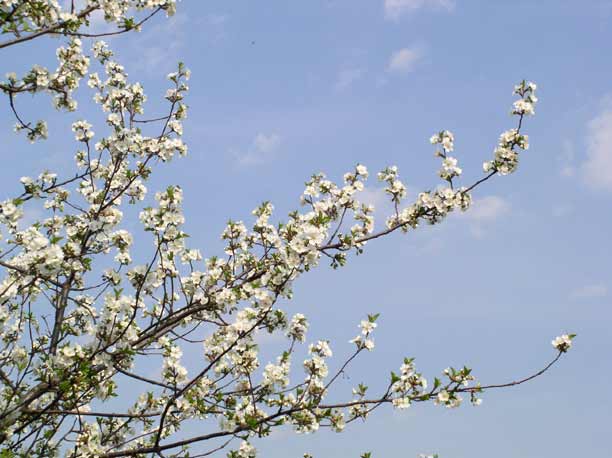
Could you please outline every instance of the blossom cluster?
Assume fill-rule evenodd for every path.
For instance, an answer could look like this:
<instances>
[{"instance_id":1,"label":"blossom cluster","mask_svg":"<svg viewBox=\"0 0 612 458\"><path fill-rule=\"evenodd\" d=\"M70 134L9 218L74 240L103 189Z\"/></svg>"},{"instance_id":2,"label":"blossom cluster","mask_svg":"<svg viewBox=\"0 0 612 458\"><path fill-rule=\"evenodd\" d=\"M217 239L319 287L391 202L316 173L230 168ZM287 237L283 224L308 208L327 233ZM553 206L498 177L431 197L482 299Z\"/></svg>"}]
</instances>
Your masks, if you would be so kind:
<instances>
[{"instance_id":1,"label":"blossom cluster","mask_svg":"<svg viewBox=\"0 0 612 458\"><path fill-rule=\"evenodd\" d=\"M0 81L0 91L8 96L14 113L17 119L15 131L24 131L31 142L48 137L47 123L43 120L39 120L34 123L25 121L19 115L15 106L15 98L20 94L46 92L52 94L55 107L73 111L77 109L77 103L73 96L74 91L78 88L80 80L87 74L90 58L83 54L80 29L86 29L95 14L102 14L108 24L117 27L116 34L140 29L140 25L151 16L138 20L133 14L152 10L152 15L164 10L168 16L176 12L176 0L86 0L80 3L80 8L75 8L75 2L61 2L57 0L45 0L33 2L14 0L1 0L0 5L0 15L3 19L3 25L0 31L0 35L14 35L9 39L0 43L0 48L11 46L47 34L63 35L70 38L68 45L57 49L58 67L54 72L43 66L35 65L20 78L14 73L7 73L5 81ZM93 34L84 32L87 37Z\"/></svg>"},{"instance_id":2,"label":"blossom cluster","mask_svg":"<svg viewBox=\"0 0 612 458\"><path fill-rule=\"evenodd\" d=\"M371 335L373 331L377 326L376 321L379 315L369 315L367 320L362 320L359 326L361 333L357 336L348 342L355 344L358 351L364 349L369 351L373 350L375 345Z\"/></svg>"},{"instance_id":3,"label":"blossom cluster","mask_svg":"<svg viewBox=\"0 0 612 458\"><path fill-rule=\"evenodd\" d=\"M536 88L536 84L523 80L519 85L515 86L514 93L521 98L514 103L512 113L514 115L519 116L519 128L509 130L501 134L498 146L495 150L493 160L484 162L483 167L484 172L489 173L498 173L501 175L507 175L514 172L517 169L519 161L519 154L514 148L525 150L529 149L528 136L520 133L520 127L524 116L534 115L534 108L538 99L535 95Z\"/></svg>"},{"instance_id":4,"label":"blossom cluster","mask_svg":"<svg viewBox=\"0 0 612 458\"><path fill-rule=\"evenodd\" d=\"M575 334L564 334L557 337L551 342L554 348L556 348L559 352L564 353L568 351L571 348Z\"/></svg>"},{"instance_id":5,"label":"blossom cluster","mask_svg":"<svg viewBox=\"0 0 612 458\"><path fill-rule=\"evenodd\" d=\"M73 96L74 91L78 88L80 81L88 72L90 60L83 52L81 40L77 38L72 38L66 47L58 47L57 52L57 58L59 62L57 69L53 72L44 67L36 65L20 79L15 73L9 73L5 82L0 81L0 90L9 96L18 121L15 127L16 131L25 131L29 140L33 142L39 139L47 138L48 134L46 121L40 120L33 126L29 123L25 123L17 114L14 107L14 100L19 94L30 93L47 92L54 95L53 102L56 109L65 109L73 112L77 107L77 103Z\"/></svg>"},{"instance_id":6,"label":"blossom cluster","mask_svg":"<svg viewBox=\"0 0 612 458\"><path fill-rule=\"evenodd\" d=\"M399 409L404 409L409 407L413 399L417 398L422 395L427 386L427 380L421 374L416 372L413 358L405 358L400 370L399 375L392 373L391 388L393 395L393 405Z\"/></svg>"}]
</instances>

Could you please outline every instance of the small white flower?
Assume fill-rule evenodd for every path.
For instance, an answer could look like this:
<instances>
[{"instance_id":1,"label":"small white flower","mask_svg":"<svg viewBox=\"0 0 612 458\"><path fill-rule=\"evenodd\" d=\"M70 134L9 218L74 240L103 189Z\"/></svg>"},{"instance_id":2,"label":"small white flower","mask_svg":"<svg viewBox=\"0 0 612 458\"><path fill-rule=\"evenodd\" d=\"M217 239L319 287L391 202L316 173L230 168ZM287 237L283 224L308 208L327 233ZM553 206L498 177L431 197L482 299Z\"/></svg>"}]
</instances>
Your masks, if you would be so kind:
<instances>
[{"instance_id":1,"label":"small white flower","mask_svg":"<svg viewBox=\"0 0 612 458\"><path fill-rule=\"evenodd\" d=\"M567 352L571 348L574 335L564 334L553 339L551 343L555 348L561 352Z\"/></svg>"}]
</instances>

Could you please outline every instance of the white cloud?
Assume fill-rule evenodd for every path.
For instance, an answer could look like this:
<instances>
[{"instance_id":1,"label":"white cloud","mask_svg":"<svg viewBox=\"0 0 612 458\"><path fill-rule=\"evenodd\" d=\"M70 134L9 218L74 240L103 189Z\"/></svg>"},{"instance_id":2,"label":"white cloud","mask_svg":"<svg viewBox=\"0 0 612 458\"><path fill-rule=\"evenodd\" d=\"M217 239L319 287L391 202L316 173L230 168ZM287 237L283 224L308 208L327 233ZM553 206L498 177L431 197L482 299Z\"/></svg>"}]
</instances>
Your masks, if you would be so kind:
<instances>
[{"instance_id":1,"label":"white cloud","mask_svg":"<svg viewBox=\"0 0 612 458\"><path fill-rule=\"evenodd\" d=\"M454 8L455 4L454 0L385 0L384 4L385 18L392 20L398 20L402 15L415 12L420 9L425 8L440 11L451 12Z\"/></svg>"},{"instance_id":2,"label":"white cloud","mask_svg":"<svg viewBox=\"0 0 612 458\"><path fill-rule=\"evenodd\" d=\"M254 138L254 145L257 151L264 153L270 153L274 151L278 147L280 143L280 137L276 134L267 135L260 133Z\"/></svg>"},{"instance_id":3,"label":"white cloud","mask_svg":"<svg viewBox=\"0 0 612 458\"><path fill-rule=\"evenodd\" d=\"M254 139L251 146L247 151L243 152L232 151L237 160L240 165L252 165L266 162L272 159L277 151L281 143L281 137L275 133L270 134L258 133Z\"/></svg>"},{"instance_id":4,"label":"white cloud","mask_svg":"<svg viewBox=\"0 0 612 458\"><path fill-rule=\"evenodd\" d=\"M482 198L474 200L470 209L464 213L465 217L475 222L482 223L492 222L496 220L501 216L509 212L510 206L503 198L496 196L487 196Z\"/></svg>"},{"instance_id":5,"label":"white cloud","mask_svg":"<svg viewBox=\"0 0 612 458\"><path fill-rule=\"evenodd\" d=\"M416 64L422 56L422 52L416 48L403 48L393 53L390 58L387 68L388 72L404 73L408 73L414 70Z\"/></svg>"},{"instance_id":6,"label":"white cloud","mask_svg":"<svg viewBox=\"0 0 612 458\"><path fill-rule=\"evenodd\" d=\"M578 288L571 293L571 297L576 299L593 298L598 298L607 296L608 292L608 288L602 284L594 284Z\"/></svg>"},{"instance_id":7,"label":"white cloud","mask_svg":"<svg viewBox=\"0 0 612 458\"><path fill-rule=\"evenodd\" d=\"M376 223L382 221L381 225L384 224L384 219L393 213L393 205L388 194L384 190L384 188L378 188L370 186L366 186L363 190L358 192L355 196L360 202L374 206L375 210L374 214Z\"/></svg>"},{"instance_id":8,"label":"white cloud","mask_svg":"<svg viewBox=\"0 0 612 458\"><path fill-rule=\"evenodd\" d=\"M384 188L378 188L367 186L363 190L356 193L356 198L360 201L366 204L371 205L377 208L382 204L388 200L388 195L385 193Z\"/></svg>"},{"instance_id":9,"label":"white cloud","mask_svg":"<svg viewBox=\"0 0 612 458\"><path fill-rule=\"evenodd\" d=\"M339 72L336 82L334 86L335 90L341 91L347 89L351 86L357 81L363 77L364 71L358 68L351 69L346 69Z\"/></svg>"},{"instance_id":10,"label":"white cloud","mask_svg":"<svg viewBox=\"0 0 612 458\"><path fill-rule=\"evenodd\" d=\"M612 105L606 108L596 117L589 122L588 127L586 159L581 168L582 176L590 187L601 190L612 191Z\"/></svg>"},{"instance_id":11,"label":"white cloud","mask_svg":"<svg viewBox=\"0 0 612 458\"><path fill-rule=\"evenodd\" d=\"M460 217L470 221L470 230L475 237L480 238L486 234L485 227L494 222L504 215L508 213L510 209L509 203L502 198L497 196L488 196L474 200L470 208L464 213L459 213Z\"/></svg>"}]
</instances>

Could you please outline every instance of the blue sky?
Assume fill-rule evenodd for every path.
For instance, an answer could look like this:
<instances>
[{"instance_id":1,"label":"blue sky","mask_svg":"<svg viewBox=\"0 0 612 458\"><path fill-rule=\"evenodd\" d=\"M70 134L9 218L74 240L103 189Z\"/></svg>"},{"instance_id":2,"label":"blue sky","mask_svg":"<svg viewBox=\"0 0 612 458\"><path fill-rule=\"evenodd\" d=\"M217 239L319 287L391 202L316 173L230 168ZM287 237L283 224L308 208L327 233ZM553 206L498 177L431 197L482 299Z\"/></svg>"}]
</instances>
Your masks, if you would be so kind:
<instances>
[{"instance_id":1,"label":"blue sky","mask_svg":"<svg viewBox=\"0 0 612 458\"><path fill-rule=\"evenodd\" d=\"M499 134L515 124L509 114L512 86L525 77L538 83L540 102L525 127L532 143L515 175L498 178L477 190L472 212L450 218L440 226L377 241L345 268L334 272L325 265L300 279L290 311L303 311L312 321L310 339L331 338L337 359L353 350L347 342L355 334L358 321L368 312L381 312L375 351L357 362L343 386L347 392L360 380L378 388L404 356L412 356L430 380L447 366L468 364L483 382L505 382L536 371L555 354L549 340L564 331L578 333L574 350L545 376L518 388L486 394L482 406L448 410L430 405L415 406L406 412L379 410L366 424L355 424L343 434L296 435L283 432L255 445L265 457L301 457L307 451L319 458L354 456L370 449L375 457L396 458L436 452L443 458L573 458L577 456L612 456L609 438L612 407L610 354L612 223L612 2L601 0L394 0L358 0L235 2L184 0L172 20L156 19L142 32L110 41L132 78L143 81L153 115L165 88L164 77L180 59L193 71L185 138L190 148L189 156L160 171L148 187L153 190L179 183L184 189L188 232L205 257L220 253L218 236L228 218L249 220L251 210L264 199L274 202L278 219L297 206L304 182L312 172L324 171L335 180L360 161L374 171L395 163L412 194L436 186L438 163L427 140L442 128L455 132L457 154L467 181L481 176L481 163L490 158ZM4 160L0 172L0 201L19 191L18 177L49 168L70 173L75 145L68 127L77 114L51 119L49 141L31 146L10 131L13 123L7 105L0 115ZM52 64L53 39L10 49L0 64L2 72L25 69L32 62ZM47 99L20 100L25 114L53 116ZM100 119L83 87L80 117ZM367 190L369 200L382 203L380 187L373 179Z\"/></svg>"}]
</instances>

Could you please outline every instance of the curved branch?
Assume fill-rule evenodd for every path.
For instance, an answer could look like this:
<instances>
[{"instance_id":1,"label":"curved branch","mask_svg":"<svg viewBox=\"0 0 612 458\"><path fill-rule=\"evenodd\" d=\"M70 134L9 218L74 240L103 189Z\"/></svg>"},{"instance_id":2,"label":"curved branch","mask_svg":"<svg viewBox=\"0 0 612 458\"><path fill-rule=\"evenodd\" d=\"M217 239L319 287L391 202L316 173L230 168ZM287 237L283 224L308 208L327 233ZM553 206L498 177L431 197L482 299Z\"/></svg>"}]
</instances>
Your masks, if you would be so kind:
<instances>
[{"instance_id":1,"label":"curved branch","mask_svg":"<svg viewBox=\"0 0 612 458\"><path fill-rule=\"evenodd\" d=\"M28 35L23 36L10 40L0 43L0 49L4 48L28 41L32 40L38 37L48 34L53 33L63 27L67 26L70 21L61 21L56 24L47 28L38 31ZM99 6L90 6L79 13L77 16L78 19L82 19L88 15L92 12L100 8Z\"/></svg>"}]
</instances>

